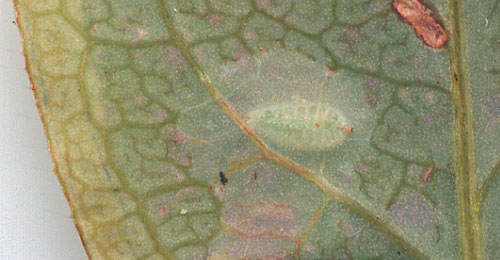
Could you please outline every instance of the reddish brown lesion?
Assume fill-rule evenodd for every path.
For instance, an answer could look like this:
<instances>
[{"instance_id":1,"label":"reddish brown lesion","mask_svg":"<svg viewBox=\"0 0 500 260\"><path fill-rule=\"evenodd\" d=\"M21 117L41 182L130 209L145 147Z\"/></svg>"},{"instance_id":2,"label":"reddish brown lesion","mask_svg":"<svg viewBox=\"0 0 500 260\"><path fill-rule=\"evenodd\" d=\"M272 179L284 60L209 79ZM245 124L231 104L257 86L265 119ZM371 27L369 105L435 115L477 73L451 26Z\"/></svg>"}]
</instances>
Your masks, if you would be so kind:
<instances>
[{"instance_id":1,"label":"reddish brown lesion","mask_svg":"<svg viewBox=\"0 0 500 260\"><path fill-rule=\"evenodd\" d=\"M424 43L433 48L440 48L444 46L448 40L448 36L446 31L442 25L433 17L432 11L417 0L392 0L392 5L395 11L407 22L412 26L417 35Z\"/></svg>"},{"instance_id":2,"label":"reddish brown lesion","mask_svg":"<svg viewBox=\"0 0 500 260\"><path fill-rule=\"evenodd\" d=\"M183 133L179 131L180 130L173 128L171 128L167 131L169 136L170 141L172 141L174 145L179 146L184 145L186 141L186 139L183 134Z\"/></svg>"},{"instance_id":3,"label":"reddish brown lesion","mask_svg":"<svg viewBox=\"0 0 500 260\"><path fill-rule=\"evenodd\" d=\"M431 164L424 168L424 169L420 175L420 183L423 184L427 184L430 180L432 178L432 174L434 169L434 166Z\"/></svg>"}]
</instances>

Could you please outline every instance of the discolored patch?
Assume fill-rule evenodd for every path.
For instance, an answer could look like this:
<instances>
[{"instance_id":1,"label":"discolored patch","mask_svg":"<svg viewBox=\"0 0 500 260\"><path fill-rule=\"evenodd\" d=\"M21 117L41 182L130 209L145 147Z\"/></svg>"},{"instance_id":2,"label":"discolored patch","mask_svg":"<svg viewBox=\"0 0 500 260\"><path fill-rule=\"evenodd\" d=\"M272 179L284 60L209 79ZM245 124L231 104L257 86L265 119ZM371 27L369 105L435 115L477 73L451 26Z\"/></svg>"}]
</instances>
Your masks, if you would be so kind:
<instances>
[{"instance_id":1,"label":"discolored patch","mask_svg":"<svg viewBox=\"0 0 500 260\"><path fill-rule=\"evenodd\" d=\"M432 232L436 227L436 222L434 208L432 204L420 194L412 193L406 193L396 200L394 204L391 207L391 218L397 223L409 231L414 232L417 234L432 234Z\"/></svg>"},{"instance_id":2,"label":"discolored patch","mask_svg":"<svg viewBox=\"0 0 500 260\"><path fill-rule=\"evenodd\" d=\"M245 238L255 239L263 237L273 237L290 241L294 241L294 237L296 236L295 224L295 215L292 207L288 204L278 204L266 202L258 202L254 204L246 204L235 202L224 210L224 218L228 227L229 227L239 235Z\"/></svg>"},{"instance_id":3,"label":"discolored patch","mask_svg":"<svg viewBox=\"0 0 500 260\"><path fill-rule=\"evenodd\" d=\"M184 134L177 129L173 128L169 128L168 130L167 128L167 133L170 138L169 138L172 143L177 146L183 146L186 141Z\"/></svg>"},{"instance_id":4,"label":"discolored patch","mask_svg":"<svg viewBox=\"0 0 500 260\"><path fill-rule=\"evenodd\" d=\"M440 48L444 46L448 40L448 36L446 31L442 25L435 19L432 11L417 0L392 0L392 5L395 11L407 22L412 26L417 35L424 43L433 48Z\"/></svg>"}]
</instances>

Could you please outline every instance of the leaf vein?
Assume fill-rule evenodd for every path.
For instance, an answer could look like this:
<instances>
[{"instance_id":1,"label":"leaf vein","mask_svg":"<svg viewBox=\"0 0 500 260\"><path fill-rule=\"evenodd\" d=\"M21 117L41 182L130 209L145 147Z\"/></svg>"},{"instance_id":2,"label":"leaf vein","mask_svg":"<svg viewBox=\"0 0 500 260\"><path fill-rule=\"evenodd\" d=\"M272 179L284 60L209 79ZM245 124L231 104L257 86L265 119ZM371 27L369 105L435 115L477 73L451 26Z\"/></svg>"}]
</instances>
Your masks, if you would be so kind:
<instances>
[{"instance_id":1,"label":"leaf vein","mask_svg":"<svg viewBox=\"0 0 500 260\"><path fill-rule=\"evenodd\" d=\"M180 34L175 27L171 17L165 5L160 0L156 0L167 25L169 31L173 38L175 43L181 54L192 67L202 82L204 87L212 97L221 107L241 130L242 132L248 136L261 152L265 158L295 173L305 179L312 182L322 189L327 196L336 200L340 203L345 205L376 227L378 230L392 238L396 243L407 250L418 259L429 259L419 248L413 245L406 239L400 235L392 228L390 224L380 219L358 202L346 196L330 184L323 178L298 164L294 161L270 149L267 145L255 131L246 124L242 117L223 97L212 84L209 76L205 73L200 65L190 53L186 44Z\"/></svg>"}]
</instances>

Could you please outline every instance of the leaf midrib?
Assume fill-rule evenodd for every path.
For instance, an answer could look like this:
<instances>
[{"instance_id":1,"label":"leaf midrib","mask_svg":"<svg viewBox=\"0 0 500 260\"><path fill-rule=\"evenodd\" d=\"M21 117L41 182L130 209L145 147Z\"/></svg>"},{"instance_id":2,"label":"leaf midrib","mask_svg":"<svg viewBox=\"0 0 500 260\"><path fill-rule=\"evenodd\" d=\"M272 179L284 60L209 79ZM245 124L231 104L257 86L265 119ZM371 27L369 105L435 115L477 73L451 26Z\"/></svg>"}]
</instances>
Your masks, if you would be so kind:
<instances>
[{"instance_id":1,"label":"leaf midrib","mask_svg":"<svg viewBox=\"0 0 500 260\"><path fill-rule=\"evenodd\" d=\"M452 98L454 109L454 124L456 156L457 178L457 193L459 216L461 255L463 260L471 260L482 259L482 245L480 215L480 203L476 183L475 163L472 116L472 111L469 72L467 66L466 46L465 45L463 15L463 8L461 0L453 0L450 2L451 12L451 39L449 48L450 64L452 83Z\"/></svg>"},{"instance_id":2,"label":"leaf midrib","mask_svg":"<svg viewBox=\"0 0 500 260\"><path fill-rule=\"evenodd\" d=\"M174 43L188 63L198 75L204 87L210 95L221 107L241 130L245 134L246 134L261 152L264 157L269 160L295 173L305 179L312 182L320 188L329 197L348 207L380 231L390 237L400 246L406 250L418 259L430 259L418 247L414 246L406 239L397 233L390 224L379 218L358 202L346 196L334 187L328 183L325 179L303 167L291 159L284 156L270 148L253 129L249 127L243 119L231 105L217 90L212 84L209 77L188 50L188 47L174 25L171 17L165 6L161 0L157 0L157 4L167 25L169 31L174 40Z\"/></svg>"}]
</instances>

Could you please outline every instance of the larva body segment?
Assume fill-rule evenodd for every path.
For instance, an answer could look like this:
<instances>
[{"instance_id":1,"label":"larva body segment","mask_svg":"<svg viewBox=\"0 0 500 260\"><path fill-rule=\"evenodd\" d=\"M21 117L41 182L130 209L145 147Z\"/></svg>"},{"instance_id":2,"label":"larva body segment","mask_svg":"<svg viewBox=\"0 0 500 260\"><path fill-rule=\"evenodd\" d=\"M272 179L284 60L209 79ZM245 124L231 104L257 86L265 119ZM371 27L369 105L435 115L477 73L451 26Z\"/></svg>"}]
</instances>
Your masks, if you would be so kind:
<instances>
[{"instance_id":1,"label":"larva body segment","mask_svg":"<svg viewBox=\"0 0 500 260\"><path fill-rule=\"evenodd\" d=\"M336 146L342 142L351 132L352 127L346 127L347 123L345 117L337 110L326 104L321 103L311 104L298 104L293 103L274 105L253 111L249 115L250 118L248 122L261 136L277 145L292 148L299 150L307 150L312 151L328 149Z\"/></svg>"}]
</instances>

